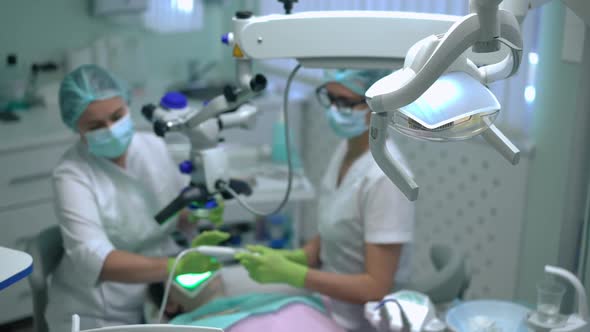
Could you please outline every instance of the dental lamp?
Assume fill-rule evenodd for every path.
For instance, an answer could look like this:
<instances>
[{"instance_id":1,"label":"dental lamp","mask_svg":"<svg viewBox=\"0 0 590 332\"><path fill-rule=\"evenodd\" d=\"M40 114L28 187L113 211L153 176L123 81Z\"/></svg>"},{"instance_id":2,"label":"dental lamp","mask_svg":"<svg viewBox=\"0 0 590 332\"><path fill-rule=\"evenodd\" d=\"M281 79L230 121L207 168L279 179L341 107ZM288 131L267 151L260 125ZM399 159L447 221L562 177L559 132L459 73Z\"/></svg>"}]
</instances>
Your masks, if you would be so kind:
<instances>
[{"instance_id":1,"label":"dental lamp","mask_svg":"<svg viewBox=\"0 0 590 332\"><path fill-rule=\"evenodd\" d=\"M518 71L522 54L522 39L518 23L514 15L498 8L501 0L471 0L470 5L472 13L460 19L443 35L431 36L421 40L409 50L403 68L379 80L365 92L367 101L372 111L370 134L371 151L377 163L410 200L416 200L419 188L397 165L388 153L386 147L387 128L390 124L401 133L421 139L444 141L468 139L481 134L485 140L513 165L519 163L520 151L492 124L500 109L498 102L484 85L499 80L506 79ZM500 62L479 67L463 53L470 48L476 53L489 53L498 51L502 43L512 51Z\"/></svg>"},{"instance_id":2,"label":"dental lamp","mask_svg":"<svg viewBox=\"0 0 590 332\"><path fill-rule=\"evenodd\" d=\"M418 197L418 187L386 150L387 126L390 125L401 133L420 139L439 141L461 140L480 135L509 162L515 166L519 161L520 151L493 123L500 109L494 96L483 85L510 77L518 71L522 55L522 39L519 26L529 9L542 5L550 0L498 0L470 0L470 14L460 19L443 35L433 35L421 40L409 49L403 68L379 80L365 92L367 101L372 111L370 139L372 155L385 173L411 201ZM490 53L499 50L502 43L512 52L500 62L478 67L464 53L470 46L474 53ZM590 8L586 0L565 0L563 1L590 25Z\"/></svg>"}]
</instances>

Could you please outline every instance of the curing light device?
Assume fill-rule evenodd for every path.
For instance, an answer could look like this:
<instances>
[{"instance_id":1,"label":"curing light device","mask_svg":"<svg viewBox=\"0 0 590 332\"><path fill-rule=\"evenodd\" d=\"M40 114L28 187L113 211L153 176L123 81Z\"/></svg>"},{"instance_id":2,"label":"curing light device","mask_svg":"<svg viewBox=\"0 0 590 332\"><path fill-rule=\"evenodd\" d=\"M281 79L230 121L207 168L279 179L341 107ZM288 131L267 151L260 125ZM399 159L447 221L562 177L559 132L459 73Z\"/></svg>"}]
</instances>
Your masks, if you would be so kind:
<instances>
[{"instance_id":1,"label":"curing light device","mask_svg":"<svg viewBox=\"0 0 590 332\"><path fill-rule=\"evenodd\" d=\"M207 281L214 274L209 271L208 272L196 274L190 273L192 274L185 274L177 276L175 280L178 285L189 291L197 289L201 285Z\"/></svg>"},{"instance_id":2,"label":"curing light device","mask_svg":"<svg viewBox=\"0 0 590 332\"><path fill-rule=\"evenodd\" d=\"M204 273L192 274L185 274L177 276L172 284L169 296L174 302L178 304L186 311L194 310L198 307L219 296L223 296L224 292L222 279L219 271L209 271Z\"/></svg>"}]
</instances>

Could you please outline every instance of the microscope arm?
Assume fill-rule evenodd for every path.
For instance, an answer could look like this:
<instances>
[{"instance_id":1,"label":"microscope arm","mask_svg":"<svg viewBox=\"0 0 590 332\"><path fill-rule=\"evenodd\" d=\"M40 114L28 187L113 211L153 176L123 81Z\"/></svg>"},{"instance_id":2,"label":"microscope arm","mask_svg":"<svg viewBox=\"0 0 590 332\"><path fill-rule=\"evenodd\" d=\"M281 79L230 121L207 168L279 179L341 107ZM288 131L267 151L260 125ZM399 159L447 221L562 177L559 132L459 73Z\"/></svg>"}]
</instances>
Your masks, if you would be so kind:
<instances>
[{"instance_id":1,"label":"microscope arm","mask_svg":"<svg viewBox=\"0 0 590 332\"><path fill-rule=\"evenodd\" d=\"M190 203L195 202L204 204L209 200L213 198L213 194L209 193L206 187L202 185L196 185L192 184L181 192L178 196L159 212L156 214L155 219L159 224L165 224L170 218L174 216L183 209L187 207ZM236 179L229 179L229 187L238 194L249 196L252 194L252 190L249 184L244 181ZM224 199L229 199L233 198L233 195L226 191L222 191L221 194Z\"/></svg>"},{"instance_id":2,"label":"microscope arm","mask_svg":"<svg viewBox=\"0 0 590 332\"><path fill-rule=\"evenodd\" d=\"M180 211L186 207L189 203L194 201L203 203L207 201L211 197L207 191L203 186L190 186L179 194L178 196L159 212L156 214L155 219L159 224L163 224Z\"/></svg>"}]
</instances>

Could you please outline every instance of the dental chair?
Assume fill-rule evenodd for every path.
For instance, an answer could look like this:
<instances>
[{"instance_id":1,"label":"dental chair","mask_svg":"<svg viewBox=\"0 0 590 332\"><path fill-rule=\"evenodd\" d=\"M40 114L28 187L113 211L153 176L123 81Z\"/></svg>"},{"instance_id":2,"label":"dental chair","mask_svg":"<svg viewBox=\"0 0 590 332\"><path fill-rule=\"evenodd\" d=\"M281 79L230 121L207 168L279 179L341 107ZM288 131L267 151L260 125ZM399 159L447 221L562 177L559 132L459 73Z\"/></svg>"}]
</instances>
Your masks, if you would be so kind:
<instances>
[{"instance_id":1,"label":"dental chair","mask_svg":"<svg viewBox=\"0 0 590 332\"><path fill-rule=\"evenodd\" d=\"M410 282L406 285L401 285L403 289L414 290L426 294L434 304L438 304L451 302L456 299L462 299L465 291L469 285L470 277L466 271L465 264L465 254L447 245L439 244L435 244L430 249L430 259L436 271L434 274L422 278L418 278L414 281Z\"/></svg>"},{"instance_id":2,"label":"dental chair","mask_svg":"<svg viewBox=\"0 0 590 332\"><path fill-rule=\"evenodd\" d=\"M48 326L44 316L47 304L48 284L48 279L60 262L64 252L62 238L60 231L59 226L55 225L42 231L28 243L27 252L32 256L34 265L33 270L28 279L32 291L33 311L33 318L34 332L48 332Z\"/></svg>"}]
</instances>

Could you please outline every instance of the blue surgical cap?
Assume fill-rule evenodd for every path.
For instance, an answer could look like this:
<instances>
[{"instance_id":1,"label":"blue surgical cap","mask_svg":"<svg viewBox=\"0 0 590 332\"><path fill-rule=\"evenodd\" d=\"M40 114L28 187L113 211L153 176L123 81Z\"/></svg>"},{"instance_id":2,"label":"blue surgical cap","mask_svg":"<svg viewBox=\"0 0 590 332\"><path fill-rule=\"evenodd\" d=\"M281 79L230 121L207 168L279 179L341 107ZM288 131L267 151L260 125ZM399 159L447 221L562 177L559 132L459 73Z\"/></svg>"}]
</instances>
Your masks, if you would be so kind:
<instances>
[{"instance_id":1,"label":"blue surgical cap","mask_svg":"<svg viewBox=\"0 0 590 332\"><path fill-rule=\"evenodd\" d=\"M59 94L59 102L62 120L66 125L75 131L78 131L77 124L79 119L90 103L119 96L129 103L129 96L127 91L123 84L111 74L107 71L99 66L89 64L83 65L66 75L61 84Z\"/></svg>"},{"instance_id":2,"label":"blue surgical cap","mask_svg":"<svg viewBox=\"0 0 590 332\"><path fill-rule=\"evenodd\" d=\"M325 70L325 78L327 82L336 82L341 84L355 93L363 96L370 86L383 77L391 73L391 71L385 70L363 70L342 69L338 70Z\"/></svg>"}]
</instances>

